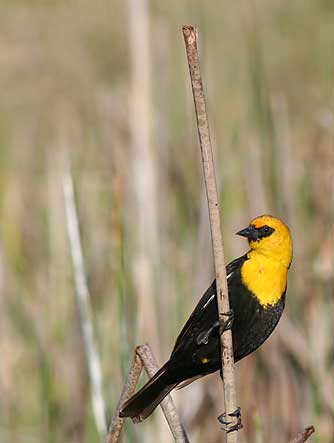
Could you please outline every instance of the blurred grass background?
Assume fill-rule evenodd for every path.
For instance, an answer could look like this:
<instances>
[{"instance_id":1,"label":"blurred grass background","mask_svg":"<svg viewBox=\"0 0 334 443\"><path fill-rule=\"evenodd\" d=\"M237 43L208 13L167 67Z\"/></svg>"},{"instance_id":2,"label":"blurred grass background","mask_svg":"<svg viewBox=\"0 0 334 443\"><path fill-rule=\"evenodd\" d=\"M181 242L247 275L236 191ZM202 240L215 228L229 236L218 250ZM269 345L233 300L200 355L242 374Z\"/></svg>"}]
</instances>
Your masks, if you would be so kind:
<instances>
[{"instance_id":1,"label":"blurred grass background","mask_svg":"<svg viewBox=\"0 0 334 443\"><path fill-rule=\"evenodd\" d=\"M213 277L210 237L191 92L180 25L192 23L200 27L201 59L221 192L226 253L228 261L245 252L246 242L233 235L253 217L266 211L282 217L291 227L295 245L294 261L290 273L286 313L274 335L256 354L237 364L239 403L242 407L244 428L240 435L241 443L286 442L309 423L317 427L312 442L333 442L333 223L334 99L333 92L334 4L331 0L303 1L272 0L210 1L87 1L3 0L0 6L0 277L0 442L90 442L99 440L92 413L87 368L78 319L62 191L62 178L69 159L74 179L84 253L103 374L104 392L109 418L115 408L135 344L149 342L161 363L165 360L184 321ZM216 417L223 410L220 380L217 373L173 395L192 442L222 442ZM134 427L127 422L123 442L171 442L169 431L159 411L144 424Z\"/></svg>"}]
</instances>

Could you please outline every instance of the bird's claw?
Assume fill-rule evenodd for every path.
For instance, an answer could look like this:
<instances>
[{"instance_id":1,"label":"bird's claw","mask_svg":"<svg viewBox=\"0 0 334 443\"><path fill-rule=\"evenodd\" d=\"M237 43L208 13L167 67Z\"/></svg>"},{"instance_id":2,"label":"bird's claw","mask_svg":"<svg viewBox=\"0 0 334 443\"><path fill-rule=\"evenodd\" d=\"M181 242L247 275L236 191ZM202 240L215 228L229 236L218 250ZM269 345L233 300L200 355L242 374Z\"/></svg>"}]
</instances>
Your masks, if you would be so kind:
<instances>
[{"instance_id":1,"label":"bird's claw","mask_svg":"<svg viewBox=\"0 0 334 443\"><path fill-rule=\"evenodd\" d=\"M198 335L196 341L198 345L203 344L207 345L209 341L209 338L212 333L215 329L219 327L219 323L220 322L216 321L211 328L210 328L206 331L204 331L199 334Z\"/></svg>"},{"instance_id":2,"label":"bird's claw","mask_svg":"<svg viewBox=\"0 0 334 443\"><path fill-rule=\"evenodd\" d=\"M219 321L216 321L212 326L212 327L205 331L203 331L199 334L198 335L196 341L198 345L202 344L207 345L209 341L210 336L213 332L214 330L220 326L221 334L225 331L231 329L232 327L233 322L234 318L234 313L232 309L227 312L222 314L224 317L228 317L226 321L221 322L221 327Z\"/></svg>"},{"instance_id":3,"label":"bird's claw","mask_svg":"<svg viewBox=\"0 0 334 443\"><path fill-rule=\"evenodd\" d=\"M217 418L220 423L225 427L221 428L227 433L240 430L243 426L241 420L241 409L239 406L236 410L229 414L225 412L218 417ZM230 420L226 417L230 417L233 419L231 420ZM233 422L236 420L235 424Z\"/></svg>"},{"instance_id":4,"label":"bird's claw","mask_svg":"<svg viewBox=\"0 0 334 443\"><path fill-rule=\"evenodd\" d=\"M222 326L221 328L222 332L223 332L232 328L233 323L234 319L234 313L232 309L231 308L228 312L221 314L225 317L227 317L227 320L223 322L222 321Z\"/></svg>"}]
</instances>

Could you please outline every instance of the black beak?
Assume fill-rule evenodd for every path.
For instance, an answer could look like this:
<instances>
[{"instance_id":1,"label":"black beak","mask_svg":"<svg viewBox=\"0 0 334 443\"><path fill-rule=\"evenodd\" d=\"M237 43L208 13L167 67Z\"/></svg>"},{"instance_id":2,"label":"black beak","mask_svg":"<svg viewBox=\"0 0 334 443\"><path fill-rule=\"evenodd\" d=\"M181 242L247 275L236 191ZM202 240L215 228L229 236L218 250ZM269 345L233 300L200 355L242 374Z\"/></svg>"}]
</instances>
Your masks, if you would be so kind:
<instances>
[{"instance_id":1,"label":"black beak","mask_svg":"<svg viewBox=\"0 0 334 443\"><path fill-rule=\"evenodd\" d=\"M259 239L259 234L257 230L254 226L251 225L244 229L243 229L236 233L236 235L239 235L247 238L254 241Z\"/></svg>"}]
</instances>

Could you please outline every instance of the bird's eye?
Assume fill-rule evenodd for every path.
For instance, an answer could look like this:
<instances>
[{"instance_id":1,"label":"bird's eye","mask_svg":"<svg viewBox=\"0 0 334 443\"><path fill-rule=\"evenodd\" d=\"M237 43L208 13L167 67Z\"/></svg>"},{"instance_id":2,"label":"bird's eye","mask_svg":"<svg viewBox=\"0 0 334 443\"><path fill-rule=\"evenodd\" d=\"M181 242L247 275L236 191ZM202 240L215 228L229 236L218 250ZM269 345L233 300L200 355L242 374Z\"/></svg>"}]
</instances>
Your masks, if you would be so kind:
<instances>
[{"instance_id":1,"label":"bird's eye","mask_svg":"<svg viewBox=\"0 0 334 443\"><path fill-rule=\"evenodd\" d=\"M265 226L263 229L263 230L265 233L269 233L270 229L268 226Z\"/></svg>"}]
</instances>

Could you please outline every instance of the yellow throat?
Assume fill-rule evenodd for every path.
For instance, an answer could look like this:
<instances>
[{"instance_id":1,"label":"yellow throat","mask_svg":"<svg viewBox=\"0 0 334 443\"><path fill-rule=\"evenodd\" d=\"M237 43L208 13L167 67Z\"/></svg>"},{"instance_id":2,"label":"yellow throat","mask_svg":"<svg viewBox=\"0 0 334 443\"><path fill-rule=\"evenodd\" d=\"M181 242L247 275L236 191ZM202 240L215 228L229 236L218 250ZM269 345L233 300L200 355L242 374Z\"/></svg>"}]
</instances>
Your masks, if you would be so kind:
<instances>
[{"instance_id":1,"label":"yellow throat","mask_svg":"<svg viewBox=\"0 0 334 443\"><path fill-rule=\"evenodd\" d=\"M289 229L281 220L268 215L263 215L251 221L250 225L258 229L264 226L268 226L274 230L269 236L256 240L249 240L250 250L247 254L248 260L246 260L241 269L241 273L242 281L246 286L256 297L262 306L270 306L274 305L279 301L286 289L288 271L292 258L292 241Z\"/></svg>"}]
</instances>

